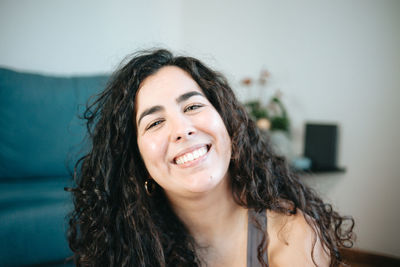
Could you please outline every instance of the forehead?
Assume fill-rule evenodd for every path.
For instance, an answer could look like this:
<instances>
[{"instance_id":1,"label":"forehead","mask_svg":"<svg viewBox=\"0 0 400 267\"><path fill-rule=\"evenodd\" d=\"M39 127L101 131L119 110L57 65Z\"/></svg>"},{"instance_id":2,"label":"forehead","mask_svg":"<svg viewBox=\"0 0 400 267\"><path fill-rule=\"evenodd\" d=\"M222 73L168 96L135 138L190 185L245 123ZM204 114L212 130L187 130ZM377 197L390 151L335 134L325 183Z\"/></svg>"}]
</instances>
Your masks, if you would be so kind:
<instances>
[{"instance_id":1,"label":"forehead","mask_svg":"<svg viewBox=\"0 0 400 267\"><path fill-rule=\"evenodd\" d=\"M203 92L199 86L187 72L175 66L167 66L162 68L154 74L146 78L142 83L139 89L136 99L136 105L137 111L147 108L152 105L159 105L169 99L174 99L184 93L188 91L196 91Z\"/></svg>"}]
</instances>

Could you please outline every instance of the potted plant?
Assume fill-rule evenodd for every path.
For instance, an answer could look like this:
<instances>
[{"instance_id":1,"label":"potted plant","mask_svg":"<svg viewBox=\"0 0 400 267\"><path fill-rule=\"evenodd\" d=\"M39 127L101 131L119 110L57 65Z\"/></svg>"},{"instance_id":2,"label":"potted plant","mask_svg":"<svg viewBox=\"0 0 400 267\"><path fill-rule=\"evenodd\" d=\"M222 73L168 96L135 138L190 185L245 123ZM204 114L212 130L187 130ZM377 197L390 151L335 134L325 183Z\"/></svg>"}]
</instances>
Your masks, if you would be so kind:
<instances>
[{"instance_id":1,"label":"potted plant","mask_svg":"<svg viewBox=\"0 0 400 267\"><path fill-rule=\"evenodd\" d=\"M263 92L265 89L269 75L269 71L265 71L261 71L260 77L255 81L250 78L243 79L241 83L250 90L257 86L258 90L257 94L253 97L253 99L245 103L246 108L250 115L256 122L260 130L270 137L272 143L277 154L284 156L291 160L292 156L292 149L290 127L290 120L286 109L282 101L282 93L278 89L273 96L268 101L265 106L262 101ZM252 92L248 91L250 95Z\"/></svg>"}]
</instances>

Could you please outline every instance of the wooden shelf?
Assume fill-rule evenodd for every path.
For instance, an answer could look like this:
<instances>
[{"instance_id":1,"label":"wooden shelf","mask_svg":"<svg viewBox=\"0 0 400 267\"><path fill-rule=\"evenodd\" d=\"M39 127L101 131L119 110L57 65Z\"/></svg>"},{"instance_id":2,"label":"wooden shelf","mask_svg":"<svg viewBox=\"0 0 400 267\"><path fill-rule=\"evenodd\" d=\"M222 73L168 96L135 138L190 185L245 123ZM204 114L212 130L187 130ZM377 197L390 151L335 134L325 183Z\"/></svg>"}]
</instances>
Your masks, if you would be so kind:
<instances>
[{"instance_id":1,"label":"wooden shelf","mask_svg":"<svg viewBox=\"0 0 400 267\"><path fill-rule=\"evenodd\" d=\"M353 267L374 267L379 266L392 267L400 266L400 258L398 257L390 256L372 252L355 249L349 249L343 248L339 250L342 255L344 261L348 264Z\"/></svg>"},{"instance_id":2,"label":"wooden shelf","mask_svg":"<svg viewBox=\"0 0 400 267\"><path fill-rule=\"evenodd\" d=\"M322 169L317 169L299 170L295 170L295 174L296 173L300 175L304 175L321 174L335 174L344 173L346 172L346 168L344 167L336 167L338 168Z\"/></svg>"}]
</instances>

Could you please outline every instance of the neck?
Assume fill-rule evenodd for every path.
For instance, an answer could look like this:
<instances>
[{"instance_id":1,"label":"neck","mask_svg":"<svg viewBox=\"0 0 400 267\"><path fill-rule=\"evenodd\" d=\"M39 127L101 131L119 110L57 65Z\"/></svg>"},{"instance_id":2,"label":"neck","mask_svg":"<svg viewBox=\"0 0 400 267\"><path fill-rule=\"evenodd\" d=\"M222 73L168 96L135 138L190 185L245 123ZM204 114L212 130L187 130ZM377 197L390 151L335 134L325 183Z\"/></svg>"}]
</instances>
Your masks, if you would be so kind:
<instances>
[{"instance_id":1,"label":"neck","mask_svg":"<svg viewBox=\"0 0 400 267\"><path fill-rule=\"evenodd\" d=\"M193 198L186 198L168 197L172 207L178 216L183 222L191 234L199 245L204 246L218 247L220 242L225 242L239 233L243 231L247 231L247 209L240 206L234 201L230 185L229 184L229 179L225 179L211 191L197 196Z\"/></svg>"}]
</instances>

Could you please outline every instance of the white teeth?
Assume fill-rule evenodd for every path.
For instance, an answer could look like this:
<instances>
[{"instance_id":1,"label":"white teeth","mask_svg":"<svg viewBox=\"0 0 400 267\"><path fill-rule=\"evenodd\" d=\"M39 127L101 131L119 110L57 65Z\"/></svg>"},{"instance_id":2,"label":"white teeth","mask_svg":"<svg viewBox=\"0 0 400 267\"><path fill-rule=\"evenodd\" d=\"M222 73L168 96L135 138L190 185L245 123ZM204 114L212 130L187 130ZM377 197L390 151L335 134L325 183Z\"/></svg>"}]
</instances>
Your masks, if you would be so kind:
<instances>
[{"instance_id":1,"label":"white teeth","mask_svg":"<svg viewBox=\"0 0 400 267\"><path fill-rule=\"evenodd\" d=\"M190 161L192 161L206 154L207 152L207 148L205 147L201 147L201 148L191 152L179 157L175 161L178 165L186 163Z\"/></svg>"}]
</instances>

